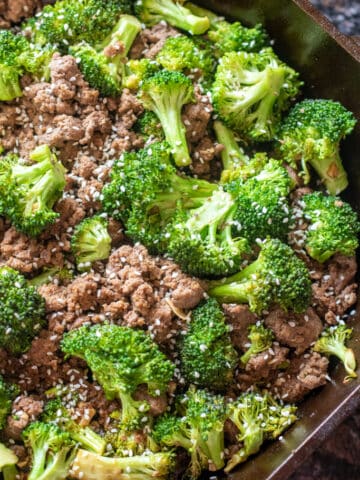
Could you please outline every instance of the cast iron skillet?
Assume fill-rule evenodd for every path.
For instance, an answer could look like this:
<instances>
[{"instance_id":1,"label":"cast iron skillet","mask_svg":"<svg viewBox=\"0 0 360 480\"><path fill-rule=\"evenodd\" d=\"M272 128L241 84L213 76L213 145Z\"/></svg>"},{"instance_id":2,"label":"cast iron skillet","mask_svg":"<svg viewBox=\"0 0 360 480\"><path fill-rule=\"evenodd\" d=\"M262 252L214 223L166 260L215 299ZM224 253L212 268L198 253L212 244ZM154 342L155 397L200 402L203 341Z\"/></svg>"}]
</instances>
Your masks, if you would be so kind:
<instances>
[{"instance_id":1,"label":"cast iron skillet","mask_svg":"<svg viewBox=\"0 0 360 480\"><path fill-rule=\"evenodd\" d=\"M354 41L344 36L306 0L193 0L206 7L227 16L230 19L238 19L250 25L262 23L275 41L274 49L282 58L299 71L306 85L304 95L308 97L328 98L340 101L360 119L360 46ZM282 440L270 444L260 453L235 472L227 477L232 480L285 480L320 444L338 424L360 404L360 378L346 385L342 383L344 376L344 369L338 364L331 372L332 382L308 397L299 409L300 420L284 435ZM350 186L342 197L360 212L360 120L356 130L344 143L342 153L344 164L349 174ZM360 365L360 315L357 315L359 322L354 318L354 338L352 345ZM212 477L220 478L218 474Z\"/></svg>"}]
</instances>

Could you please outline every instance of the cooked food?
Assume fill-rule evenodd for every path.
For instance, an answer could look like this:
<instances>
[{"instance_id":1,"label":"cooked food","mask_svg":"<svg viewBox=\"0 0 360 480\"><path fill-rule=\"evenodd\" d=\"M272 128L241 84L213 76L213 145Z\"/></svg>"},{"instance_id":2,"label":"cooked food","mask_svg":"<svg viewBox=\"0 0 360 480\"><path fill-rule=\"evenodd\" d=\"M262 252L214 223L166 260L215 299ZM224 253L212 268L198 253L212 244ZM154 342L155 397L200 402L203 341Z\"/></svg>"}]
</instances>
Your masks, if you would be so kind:
<instances>
[{"instance_id":1,"label":"cooked food","mask_svg":"<svg viewBox=\"0 0 360 480\"><path fill-rule=\"evenodd\" d=\"M297 420L297 403L329 379L329 357L337 357L345 370L344 383L356 377L356 359L350 346L352 309L357 300L356 253L360 223L353 208L338 196L348 183L340 155L340 141L355 128L355 116L336 101L310 98L296 103L302 84L299 74L274 52L265 29L228 21L190 2L167 0L59 0L46 6L37 0L0 5L0 230L0 477L5 480L198 479L206 472L231 471L261 449L264 442L275 440Z\"/></svg>"}]
</instances>

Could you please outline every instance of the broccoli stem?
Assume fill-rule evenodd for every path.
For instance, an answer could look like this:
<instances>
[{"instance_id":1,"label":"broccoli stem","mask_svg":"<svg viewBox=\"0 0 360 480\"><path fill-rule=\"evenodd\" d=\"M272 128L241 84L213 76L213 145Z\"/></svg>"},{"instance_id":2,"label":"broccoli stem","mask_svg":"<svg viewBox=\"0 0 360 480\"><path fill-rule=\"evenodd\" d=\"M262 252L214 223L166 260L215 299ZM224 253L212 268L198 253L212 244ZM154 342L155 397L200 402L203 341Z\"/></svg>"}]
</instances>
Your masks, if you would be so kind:
<instances>
[{"instance_id":1,"label":"broccoli stem","mask_svg":"<svg viewBox=\"0 0 360 480\"><path fill-rule=\"evenodd\" d=\"M245 153L239 146L235 138L234 132L227 127L220 121L214 121L214 129L216 134L217 142L225 147L221 153L221 156L224 170L233 171L239 167L245 165L249 162L249 157Z\"/></svg>"},{"instance_id":2,"label":"broccoli stem","mask_svg":"<svg viewBox=\"0 0 360 480\"><path fill-rule=\"evenodd\" d=\"M126 429L133 430L139 427L141 423L142 418L141 417L145 415L147 410L149 409L149 404L145 401L137 401L132 398L131 394L127 393L121 390L118 395L121 403L121 420L122 426Z\"/></svg>"},{"instance_id":3,"label":"broccoli stem","mask_svg":"<svg viewBox=\"0 0 360 480\"><path fill-rule=\"evenodd\" d=\"M2 472L3 480L15 480L18 478L18 474L17 469L15 465L11 465L9 466L5 466L2 470Z\"/></svg>"},{"instance_id":4,"label":"broccoli stem","mask_svg":"<svg viewBox=\"0 0 360 480\"><path fill-rule=\"evenodd\" d=\"M120 57L126 57L129 52L136 37L141 29L141 23L137 19L137 18L131 15L122 15L117 25L114 29L110 36L102 44L103 48L120 43L124 48L121 52Z\"/></svg>"},{"instance_id":5,"label":"broccoli stem","mask_svg":"<svg viewBox=\"0 0 360 480\"><path fill-rule=\"evenodd\" d=\"M22 96L22 90L20 86L19 79L19 73L13 67L9 67L1 64L0 73L0 101L10 101L18 97Z\"/></svg>"},{"instance_id":6,"label":"broccoli stem","mask_svg":"<svg viewBox=\"0 0 360 480\"><path fill-rule=\"evenodd\" d=\"M333 149L332 155L330 155L325 158L320 159L320 157L316 155L312 155L309 162L321 178L328 192L333 195L336 195L347 188L348 184L348 178L347 173L343 166L337 146L337 147Z\"/></svg>"},{"instance_id":7,"label":"broccoli stem","mask_svg":"<svg viewBox=\"0 0 360 480\"><path fill-rule=\"evenodd\" d=\"M71 420L74 425L69 430L70 435L75 441L79 443L85 448L89 450L99 454L103 454L106 447L106 444L104 439L90 428L79 426L75 421Z\"/></svg>"},{"instance_id":8,"label":"broccoli stem","mask_svg":"<svg viewBox=\"0 0 360 480\"><path fill-rule=\"evenodd\" d=\"M353 350L345 346L344 342L335 337L329 340L326 345L326 354L335 356L341 360L348 375L344 378L344 383L348 382L352 379L357 378L357 375L355 371L356 367L356 359Z\"/></svg>"},{"instance_id":9,"label":"broccoli stem","mask_svg":"<svg viewBox=\"0 0 360 480\"><path fill-rule=\"evenodd\" d=\"M200 448L205 454L208 459L211 459L211 464L215 467L214 470L219 470L224 467L224 437L223 430L219 431L213 430L207 434L206 441L202 439L200 441ZM214 468L210 468L211 470Z\"/></svg>"},{"instance_id":10,"label":"broccoli stem","mask_svg":"<svg viewBox=\"0 0 360 480\"><path fill-rule=\"evenodd\" d=\"M16 463L19 461L16 455L2 443L0 441L0 475L3 474L3 480L15 480L17 475Z\"/></svg>"}]
</instances>

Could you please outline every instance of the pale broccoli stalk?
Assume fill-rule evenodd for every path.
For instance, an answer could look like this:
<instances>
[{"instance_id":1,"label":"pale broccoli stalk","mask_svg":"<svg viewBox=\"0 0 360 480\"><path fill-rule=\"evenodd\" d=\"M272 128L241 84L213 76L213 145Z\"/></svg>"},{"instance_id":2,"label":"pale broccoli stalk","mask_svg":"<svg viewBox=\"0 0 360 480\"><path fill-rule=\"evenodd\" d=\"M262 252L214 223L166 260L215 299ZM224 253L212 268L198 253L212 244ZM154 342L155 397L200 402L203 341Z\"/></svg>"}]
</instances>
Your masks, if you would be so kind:
<instances>
[{"instance_id":1,"label":"pale broccoli stalk","mask_svg":"<svg viewBox=\"0 0 360 480\"><path fill-rule=\"evenodd\" d=\"M269 349L271 346L274 339L274 335L272 331L265 328L263 324L249 326L249 333L248 338L250 342L249 348L247 350L241 357L240 359L243 364L246 365L252 356L260 353Z\"/></svg>"},{"instance_id":2,"label":"pale broccoli stalk","mask_svg":"<svg viewBox=\"0 0 360 480\"><path fill-rule=\"evenodd\" d=\"M2 480L16 480L17 476L17 471L16 466L18 459L16 455L2 443L0 441L0 474L2 474Z\"/></svg>"},{"instance_id":3,"label":"pale broccoli stalk","mask_svg":"<svg viewBox=\"0 0 360 480\"><path fill-rule=\"evenodd\" d=\"M339 358L343 364L348 376L344 377L344 383L348 382L352 379L357 378L356 369L356 359L353 350L349 348L345 344L351 337L353 330L344 324L339 324L339 325L327 328L322 334L322 336L318 339L313 348L316 352L324 354L328 356L335 356Z\"/></svg>"},{"instance_id":4,"label":"pale broccoli stalk","mask_svg":"<svg viewBox=\"0 0 360 480\"><path fill-rule=\"evenodd\" d=\"M232 172L242 166L248 164L250 160L244 151L239 145L236 139L234 132L219 121L215 121L214 126L217 142L224 147L221 153L221 157L224 171L221 176L228 175L227 171L228 172Z\"/></svg>"}]
</instances>

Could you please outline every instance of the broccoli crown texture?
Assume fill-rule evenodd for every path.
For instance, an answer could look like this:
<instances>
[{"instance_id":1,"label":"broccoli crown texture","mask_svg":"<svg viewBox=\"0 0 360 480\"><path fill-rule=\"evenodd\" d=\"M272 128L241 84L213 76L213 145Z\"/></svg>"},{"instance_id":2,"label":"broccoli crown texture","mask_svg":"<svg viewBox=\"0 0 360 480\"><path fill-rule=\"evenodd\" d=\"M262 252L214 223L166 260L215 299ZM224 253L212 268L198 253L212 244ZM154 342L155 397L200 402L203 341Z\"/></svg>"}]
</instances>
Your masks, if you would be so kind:
<instances>
[{"instance_id":1,"label":"broccoli crown texture","mask_svg":"<svg viewBox=\"0 0 360 480\"><path fill-rule=\"evenodd\" d=\"M268 309L273 304L277 304L285 310L291 309L297 312L304 312L309 305L311 293L311 283L308 270L304 262L297 257L292 249L277 239L268 239L261 244L261 250L257 259L238 273L221 281L211 282L209 292L210 296L217 298L220 302L231 303L248 303L251 310L259 314Z\"/></svg>"},{"instance_id":2,"label":"broccoli crown texture","mask_svg":"<svg viewBox=\"0 0 360 480\"><path fill-rule=\"evenodd\" d=\"M279 151L283 159L293 167L300 170L307 184L310 180L310 175L308 164L314 168L330 194L338 194L347 187L348 183L347 175L342 163L339 152L340 141L353 130L356 123L355 116L339 103L331 100L317 99L307 99L295 105L280 126L278 134Z\"/></svg>"},{"instance_id":3,"label":"broccoli crown texture","mask_svg":"<svg viewBox=\"0 0 360 480\"><path fill-rule=\"evenodd\" d=\"M174 457L171 452L150 453L146 455L110 458L80 449L77 454L73 463L71 473L72 478L76 479L97 480L101 479L114 480L151 480L155 478L159 480L167 480L173 473L175 465Z\"/></svg>"},{"instance_id":4,"label":"broccoli crown texture","mask_svg":"<svg viewBox=\"0 0 360 480\"><path fill-rule=\"evenodd\" d=\"M181 370L186 380L190 383L203 387L219 390L226 388L233 379L233 373L238 361L238 357L236 352L232 345L229 333L229 328L226 324L224 315L217 301L213 299L209 299L194 310L193 309L191 321L187 333L183 338L180 350L181 360Z\"/></svg>"},{"instance_id":5,"label":"broccoli crown texture","mask_svg":"<svg viewBox=\"0 0 360 480\"><path fill-rule=\"evenodd\" d=\"M235 273L239 268L245 254L250 252L248 242L242 238L234 238L231 233L232 227L232 220L235 202L230 194L220 189L214 192L199 208L181 211L175 218L169 241L168 252L180 265L185 272L201 277L219 277Z\"/></svg>"},{"instance_id":6,"label":"broccoli crown texture","mask_svg":"<svg viewBox=\"0 0 360 480\"><path fill-rule=\"evenodd\" d=\"M327 196L320 192L315 192L302 197L301 202L303 214L305 218L309 223L306 233L305 248L310 256L321 263L326 261L337 253L348 256L353 256L358 246L358 237L360 230L360 224L357 214L348 203L335 196Z\"/></svg>"},{"instance_id":7,"label":"broccoli crown texture","mask_svg":"<svg viewBox=\"0 0 360 480\"><path fill-rule=\"evenodd\" d=\"M258 53L236 52L225 53L218 66L213 87L213 97L214 107L221 120L234 130L250 140L261 141L268 141L274 138L276 130L281 119L281 114L289 107L292 100L298 93L301 83L296 72L277 57L270 47Z\"/></svg>"},{"instance_id":8,"label":"broccoli crown texture","mask_svg":"<svg viewBox=\"0 0 360 480\"><path fill-rule=\"evenodd\" d=\"M107 229L108 224L107 220L100 216L98 215L86 219L76 226L74 233L71 239L71 246L78 268L85 269L90 266L93 261L104 260L108 258L111 250L111 238Z\"/></svg>"},{"instance_id":9,"label":"broccoli crown texture","mask_svg":"<svg viewBox=\"0 0 360 480\"><path fill-rule=\"evenodd\" d=\"M11 353L16 355L26 351L30 346L33 339L45 324L45 301L37 292L35 287L28 285L24 277L16 271L7 267L0 267L0 296L1 300L0 319L0 345Z\"/></svg>"},{"instance_id":10,"label":"broccoli crown texture","mask_svg":"<svg viewBox=\"0 0 360 480\"><path fill-rule=\"evenodd\" d=\"M259 24L252 28L247 28L239 22L230 23L224 20L218 22L211 27L208 33L209 39L215 44L217 56L221 57L226 53L235 51L236 52L240 51L252 53L253 52L259 52L269 44L269 38L262 25Z\"/></svg>"},{"instance_id":11,"label":"broccoli crown texture","mask_svg":"<svg viewBox=\"0 0 360 480\"><path fill-rule=\"evenodd\" d=\"M159 141L164 141L164 133L160 122L156 114L150 111L145 111L138 119L134 126L134 130L141 135L142 135L145 141L152 139Z\"/></svg>"},{"instance_id":12,"label":"broccoli crown texture","mask_svg":"<svg viewBox=\"0 0 360 480\"><path fill-rule=\"evenodd\" d=\"M105 452L106 443L105 439L95 432L88 426L82 426L73 419L70 411L65 407L60 398L56 398L49 401L46 405L41 419L45 422L54 423L59 426L62 430L66 431L74 441L78 443L85 449L101 455Z\"/></svg>"},{"instance_id":13,"label":"broccoli crown texture","mask_svg":"<svg viewBox=\"0 0 360 480\"><path fill-rule=\"evenodd\" d=\"M145 58L140 59L131 59L126 63L125 70L125 75L123 79L123 86L132 90L137 90L143 81L147 78L151 77L160 70L160 65L156 61Z\"/></svg>"},{"instance_id":14,"label":"broccoli crown texture","mask_svg":"<svg viewBox=\"0 0 360 480\"><path fill-rule=\"evenodd\" d=\"M205 33L210 27L210 22L207 16L196 16L189 10L183 6L186 0L179 0L175 1L171 0L137 0L135 3L135 12L145 24L152 25L165 21L173 26L186 31L194 35L200 35Z\"/></svg>"},{"instance_id":15,"label":"broccoli crown texture","mask_svg":"<svg viewBox=\"0 0 360 480\"><path fill-rule=\"evenodd\" d=\"M241 362L246 365L252 355L255 355L267 350L271 347L274 339L274 333L269 329L265 328L263 324L258 324L249 326L249 331L248 338L250 343L248 348L245 353L241 357Z\"/></svg>"},{"instance_id":16,"label":"broccoli crown texture","mask_svg":"<svg viewBox=\"0 0 360 480\"><path fill-rule=\"evenodd\" d=\"M90 327L85 326L65 334L62 343L62 349L68 356L73 355L81 358L86 361L98 382L103 388L108 399L120 399L122 406L122 420L124 424L135 428L144 417L144 413L148 407L147 402L136 401L131 397L139 385L146 384L150 395L155 396L165 392L174 372L174 366L145 332L126 327L103 324Z\"/></svg>"},{"instance_id":17,"label":"broccoli crown texture","mask_svg":"<svg viewBox=\"0 0 360 480\"><path fill-rule=\"evenodd\" d=\"M69 434L63 431L54 424L41 422L37 421L30 424L22 433L23 439L26 446L31 450L32 456L32 466L28 478L30 480L62 480L67 479L71 464L74 458L75 448L75 444L72 440Z\"/></svg>"},{"instance_id":18,"label":"broccoli crown texture","mask_svg":"<svg viewBox=\"0 0 360 480\"><path fill-rule=\"evenodd\" d=\"M17 471L16 466L18 459L11 449L7 448L4 444L0 442L0 474L2 474L3 480L16 480L17 476Z\"/></svg>"},{"instance_id":19,"label":"broccoli crown texture","mask_svg":"<svg viewBox=\"0 0 360 480\"><path fill-rule=\"evenodd\" d=\"M357 378L356 369L356 359L353 350L346 346L346 342L351 338L353 330L352 328L348 328L345 324L338 324L338 325L327 328L322 334L313 347L314 351L330 356L337 356L343 364L347 374L344 380L344 384L348 382L352 379Z\"/></svg>"},{"instance_id":20,"label":"broccoli crown texture","mask_svg":"<svg viewBox=\"0 0 360 480\"><path fill-rule=\"evenodd\" d=\"M190 165L191 161L185 133L185 127L182 121L181 115L182 107L194 100L194 88L190 79L180 72L166 70L162 70L151 77L145 79L141 86L140 96L145 108L152 111L158 116L164 131L166 139L170 146L173 157L176 165L182 167Z\"/></svg>"},{"instance_id":21,"label":"broccoli crown texture","mask_svg":"<svg viewBox=\"0 0 360 480\"><path fill-rule=\"evenodd\" d=\"M31 152L29 157L33 164L29 165L24 163L16 156L10 155L0 161L0 191L1 195L0 204L0 213L8 217L17 229L31 236L35 236L39 234L49 225L55 222L60 215L52 210L55 203L61 196L65 185L65 169L47 145L41 145Z\"/></svg>"},{"instance_id":22,"label":"broccoli crown texture","mask_svg":"<svg viewBox=\"0 0 360 480\"><path fill-rule=\"evenodd\" d=\"M19 389L17 385L5 382L4 378L0 374L0 432L5 426L7 417L10 412L11 408L12 402L16 397L19 393Z\"/></svg>"}]
</instances>

